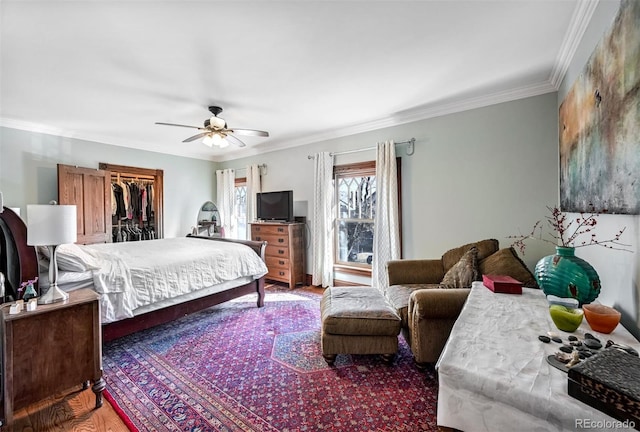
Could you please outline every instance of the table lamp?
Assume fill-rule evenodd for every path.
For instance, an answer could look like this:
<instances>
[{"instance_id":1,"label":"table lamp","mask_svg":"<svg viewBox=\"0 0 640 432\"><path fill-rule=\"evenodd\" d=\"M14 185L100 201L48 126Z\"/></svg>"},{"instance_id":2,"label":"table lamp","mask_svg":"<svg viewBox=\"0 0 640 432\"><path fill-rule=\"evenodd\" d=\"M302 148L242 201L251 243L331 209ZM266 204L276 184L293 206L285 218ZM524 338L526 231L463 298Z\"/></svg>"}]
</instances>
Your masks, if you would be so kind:
<instances>
[{"instance_id":1,"label":"table lamp","mask_svg":"<svg viewBox=\"0 0 640 432\"><path fill-rule=\"evenodd\" d=\"M50 205L27 205L27 244L34 246L47 246L49 250L50 261L49 270L49 279L50 285L48 291L38 297L38 304L47 304L67 300L70 296L57 286L58 270L56 255L58 245L74 243L77 239L76 205L57 205L54 200Z\"/></svg>"}]
</instances>

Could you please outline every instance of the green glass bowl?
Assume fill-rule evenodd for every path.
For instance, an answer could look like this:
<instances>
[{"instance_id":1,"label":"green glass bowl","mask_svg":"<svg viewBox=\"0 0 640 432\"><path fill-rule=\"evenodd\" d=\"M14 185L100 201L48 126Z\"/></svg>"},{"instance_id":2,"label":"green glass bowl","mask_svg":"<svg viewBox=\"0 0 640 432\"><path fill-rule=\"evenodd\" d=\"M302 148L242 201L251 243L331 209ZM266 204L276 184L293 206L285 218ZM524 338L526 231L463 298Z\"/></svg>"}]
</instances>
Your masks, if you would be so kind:
<instances>
[{"instance_id":1,"label":"green glass bowl","mask_svg":"<svg viewBox=\"0 0 640 432\"><path fill-rule=\"evenodd\" d=\"M573 332L580 326L583 320L584 316L583 310L570 308L560 305L550 305L549 310L552 320L558 329L567 332Z\"/></svg>"}]
</instances>

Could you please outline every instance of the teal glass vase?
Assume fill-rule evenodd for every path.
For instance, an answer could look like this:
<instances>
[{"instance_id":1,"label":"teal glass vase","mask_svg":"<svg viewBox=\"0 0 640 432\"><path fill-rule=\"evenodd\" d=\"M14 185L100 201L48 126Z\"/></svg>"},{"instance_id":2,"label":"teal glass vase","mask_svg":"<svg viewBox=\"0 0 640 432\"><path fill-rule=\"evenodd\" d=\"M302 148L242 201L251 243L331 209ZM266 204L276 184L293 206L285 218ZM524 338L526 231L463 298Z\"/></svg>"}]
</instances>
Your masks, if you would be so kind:
<instances>
[{"instance_id":1,"label":"teal glass vase","mask_svg":"<svg viewBox=\"0 0 640 432\"><path fill-rule=\"evenodd\" d=\"M536 281L545 294L566 298L574 298L578 300L580 306L593 302L599 295L601 287L599 276L595 270L589 263L575 255L575 248L569 247L556 246L556 254L544 257L536 264L534 274Z\"/></svg>"}]
</instances>

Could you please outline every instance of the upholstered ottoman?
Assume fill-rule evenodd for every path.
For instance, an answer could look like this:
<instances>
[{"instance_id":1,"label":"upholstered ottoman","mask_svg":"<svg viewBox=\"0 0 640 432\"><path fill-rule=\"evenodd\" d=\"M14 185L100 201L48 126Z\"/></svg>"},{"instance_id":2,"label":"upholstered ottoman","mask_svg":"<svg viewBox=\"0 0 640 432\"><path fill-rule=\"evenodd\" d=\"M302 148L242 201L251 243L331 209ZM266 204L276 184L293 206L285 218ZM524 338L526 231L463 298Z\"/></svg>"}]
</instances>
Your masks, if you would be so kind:
<instances>
[{"instance_id":1,"label":"upholstered ottoman","mask_svg":"<svg viewBox=\"0 0 640 432\"><path fill-rule=\"evenodd\" d=\"M325 290L321 302L321 318L322 322L321 339L321 344L323 356L329 365L333 364L337 354L381 354L387 363L392 363L398 349L398 337L401 327L401 319L394 309L388 304L384 296L378 289L370 287L330 287Z\"/></svg>"}]
</instances>

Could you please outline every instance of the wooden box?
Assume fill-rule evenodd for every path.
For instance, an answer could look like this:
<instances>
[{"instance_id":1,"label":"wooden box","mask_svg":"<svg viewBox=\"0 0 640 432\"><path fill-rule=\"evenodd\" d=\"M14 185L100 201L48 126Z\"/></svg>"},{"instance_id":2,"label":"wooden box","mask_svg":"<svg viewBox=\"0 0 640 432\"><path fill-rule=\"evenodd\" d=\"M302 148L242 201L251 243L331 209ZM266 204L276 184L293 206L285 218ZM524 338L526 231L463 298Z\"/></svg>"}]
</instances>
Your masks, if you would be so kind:
<instances>
[{"instance_id":1,"label":"wooden box","mask_svg":"<svg viewBox=\"0 0 640 432\"><path fill-rule=\"evenodd\" d=\"M621 421L633 422L636 429L640 426L640 358L636 356L614 348L608 348L579 363L568 370L568 394L573 397Z\"/></svg>"},{"instance_id":2,"label":"wooden box","mask_svg":"<svg viewBox=\"0 0 640 432\"><path fill-rule=\"evenodd\" d=\"M523 283L509 276L505 275L483 275L483 284L492 291L498 293L522 294L522 287Z\"/></svg>"}]
</instances>

